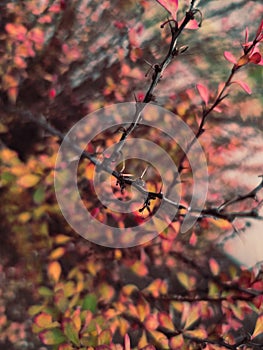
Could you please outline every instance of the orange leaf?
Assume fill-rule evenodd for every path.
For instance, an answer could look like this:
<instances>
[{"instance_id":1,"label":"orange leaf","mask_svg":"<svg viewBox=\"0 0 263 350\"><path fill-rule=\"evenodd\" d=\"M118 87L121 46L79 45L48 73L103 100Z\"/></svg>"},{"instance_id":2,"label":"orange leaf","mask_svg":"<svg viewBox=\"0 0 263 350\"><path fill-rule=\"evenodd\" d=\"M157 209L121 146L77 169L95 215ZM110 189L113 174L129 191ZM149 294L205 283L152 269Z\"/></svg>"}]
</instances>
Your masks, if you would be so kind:
<instances>
[{"instance_id":1,"label":"orange leaf","mask_svg":"<svg viewBox=\"0 0 263 350\"><path fill-rule=\"evenodd\" d=\"M142 322L144 321L146 316L150 313L150 308L148 302L142 297L140 297L137 303L137 310L139 317L140 321Z\"/></svg>"},{"instance_id":2,"label":"orange leaf","mask_svg":"<svg viewBox=\"0 0 263 350\"><path fill-rule=\"evenodd\" d=\"M190 337L194 337L198 338L203 339L207 337L207 332L203 329L195 329L197 330L192 330L184 332L184 334L190 336Z\"/></svg>"},{"instance_id":3,"label":"orange leaf","mask_svg":"<svg viewBox=\"0 0 263 350\"><path fill-rule=\"evenodd\" d=\"M66 251L66 248L64 247L59 247L57 248L50 253L49 258L50 260L54 260L58 259L64 255Z\"/></svg>"},{"instance_id":4,"label":"orange leaf","mask_svg":"<svg viewBox=\"0 0 263 350\"><path fill-rule=\"evenodd\" d=\"M12 87L8 89L7 92L8 97L11 103L15 104L17 99L18 93L18 88L16 87Z\"/></svg>"},{"instance_id":5,"label":"orange leaf","mask_svg":"<svg viewBox=\"0 0 263 350\"><path fill-rule=\"evenodd\" d=\"M54 242L57 244L62 244L66 243L71 240L71 237L61 234L59 234L54 237Z\"/></svg>"},{"instance_id":6,"label":"orange leaf","mask_svg":"<svg viewBox=\"0 0 263 350\"><path fill-rule=\"evenodd\" d=\"M158 319L160 326L167 329L171 331L173 331L175 330L174 325L169 315L164 312L160 312L158 315Z\"/></svg>"},{"instance_id":7,"label":"orange leaf","mask_svg":"<svg viewBox=\"0 0 263 350\"><path fill-rule=\"evenodd\" d=\"M41 313L34 318L34 321L36 325L42 328L47 328L52 322L52 316L49 314L43 312Z\"/></svg>"},{"instance_id":8,"label":"orange leaf","mask_svg":"<svg viewBox=\"0 0 263 350\"><path fill-rule=\"evenodd\" d=\"M143 277L148 273L148 269L145 264L138 260L132 265L131 270L137 275Z\"/></svg>"},{"instance_id":9,"label":"orange leaf","mask_svg":"<svg viewBox=\"0 0 263 350\"><path fill-rule=\"evenodd\" d=\"M54 282L58 282L59 278L60 278L61 272L62 271L61 266L57 261L52 261L48 266L48 274L49 278L53 280Z\"/></svg>"},{"instance_id":10,"label":"orange leaf","mask_svg":"<svg viewBox=\"0 0 263 350\"><path fill-rule=\"evenodd\" d=\"M24 41L26 36L27 30L23 25L15 23L7 23L5 27L6 32L12 37L20 41Z\"/></svg>"},{"instance_id":11,"label":"orange leaf","mask_svg":"<svg viewBox=\"0 0 263 350\"><path fill-rule=\"evenodd\" d=\"M255 328L253 333L252 335L252 339L253 339L258 336L258 335L263 333L263 314L259 316L256 322Z\"/></svg>"},{"instance_id":12,"label":"orange leaf","mask_svg":"<svg viewBox=\"0 0 263 350\"><path fill-rule=\"evenodd\" d=\"M144 325L147 330L155 330L159 325L159 321L158 323L157 316L152 314L147 316L144 322Z\"/></svg>"},{"instance_id":13,"label":"orange leaf","mask_svg":"<svg viewBox=\"0 0 263 350\"><path fill-rule=\"evenodd\" d=\"M19 185L25 188L29 188L34 186L38 183L40 179L39 176L32 174L28 174L19 178L17 182L18 184Z\"/></svg>"},{"instance_id":14,"label":"orange leaf","mask_svg":"<svg viewBox=\"0 0 263 350\"><path fill-rule=\"evenodd\" d=\"M218 275L220 271L220 267L218 263L214 258L210 258L209 261L209 263L210 269L214 276Z\"/></svg>"},{"instance_id":15,"label":"orange leaf","mask_svg":"<svg viewBox=\"0 0 263 350\"><path fill-rule=\"evenodd\" d=\"M177 336L172 337L169 341L169 345L170 349L175 350L180 350L182 347L184 343L184 339L182 334L180 334Z\"/></svg>"}]
</instances>

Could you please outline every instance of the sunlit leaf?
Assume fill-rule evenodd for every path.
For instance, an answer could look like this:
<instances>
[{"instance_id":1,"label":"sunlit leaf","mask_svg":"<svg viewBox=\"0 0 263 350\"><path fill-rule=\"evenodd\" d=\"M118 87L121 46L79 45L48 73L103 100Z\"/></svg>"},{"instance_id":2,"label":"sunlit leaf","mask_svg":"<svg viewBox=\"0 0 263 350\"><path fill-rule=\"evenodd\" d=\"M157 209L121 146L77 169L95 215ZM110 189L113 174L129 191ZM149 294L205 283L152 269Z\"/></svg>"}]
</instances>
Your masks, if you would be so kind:
<instances>
[{"instance_id":1,"label":"sunlit leaf","mask_svg":"<svg viewBox=\"0 0 263 350\"><path fill-rule=\"evenodd\" d=\"M170 11L171 16L176 20L177 16L178 4L178 0L157 0L157 2L161 4L169 13Z\"/></svg>"},{"instance_id":2,"label":"sunlit leaf","mask_svg":"<svg viewBox=\"0 0 263 350\"><path fill-rule=\"evenodd\" d=\"M64 247L59 247L55 249L49 254L49 259L51 260L55 260L60 258L65 254L66 250L66 248Z\"/></svg>"},{"instance_id":3,"label":"sunlit leaf","mask_svg":"<svg viewBox=\"0 0 263 350\"><path fill-rule=\"evenodd\" d=\"M68 242L72 239L70 236L68 236L61 234L59 234L54 237L54 242L57 244L64 244Z\"/></svg>"},{"instance_id":4,"label":"sunlit leaf","mask_svg":"<svg viewBox=\"0 0 263 350\"><path fill-rule=\"evenodd\" d=\"M189 305L189 308L184 308L184 311L182 317L182 323L184 320L185 318L184 328L187 329L193 325L200 317L200 313L199 308L197 304L196 304L191 307Z\"/></svg>"},{"instance_id":5,"label":"sunlit leaf","mask_svg":"<svg viewBox=\"0 0 263 350\"><path fill-rule=\"evenodd\" d=\"M205 339L207 337L207 333L206 330L202 329L197 329L195 330L191 330L184 332L184 335L191 336L189 337L194 337L202 339Z\"/></svg>"},{"instance_id":6,"label":"sunlit leaf","mask_svg":"<svg viewBox=\"0 0 263 350\"><path fill-rule=\"evenodd\" d=\"M41 313L35 317L34 321L39 327L44 328L48 328L48 327L52 322L52 316L49 314L43 312Z\"/></svg>"},{"instance_id":7,"label":"sunlit leaf","mask_svg":"<svg viewBox=\"0 0 263 350\"><path fill-rule=\"evenodd\" d=\"M138 260L131 266L131 270L137 275L142 277L146 275L148 273L148 269L144 263Z\"/></svg>"},{"instance_id":8,"label":"sunlit leaf","mask_svg":"<svg viewBox=\"0 0 263 350\"><path fill-rule=\"evenodd\" d=\"M164 312L159 312L158 315L158 319L160 326L167 329L171 331L173 331L175 330L174 325L169 315Z\"/></svg>"},{"instance_id":9,"label":"sunlit leaf","mask_svg":"<svg viewBox=\"0 0 263 350\"><path fill-rule=\"evenodd\" d=\"M139 317L140 321L142 322L144 321L146 316L150 313L150 308L149 303L144 299L146 298L140 297L137 303L137 310Z\"/></svg>"},{"instance_id":10,"label":"sunlit leaf","mask_svg":"<svg viewBox=\"0 0 263 350\"><path fill-rule=\"evenodd\" d=\"M135 285L132 284L128 284L122 287L122 292L127 296L129 296L134 292L138 291L138 287Z\"/></svg>"},{"instance_id":11,"label":"sunlit leaf","mask_svg":"<svg viewBox=\"0 0 263 350\"><path fill-rule=\"evenodd\" d=\"M261 314L258 318L256 322L256 324L252 335L252 339L253 339L259 335L259 334L263 334L263 314Z\"/></svg>"},{"instance_id":12,"label":"sunlit leaf","mask_svg":"<svg viewBox=\"0 0 263 350\"><path fill-rule=\"evenodd\" d=\"M49 278L55 282L58 282L59 279L62 271L61 266L57 261L52 261L54 262L49 263L48 268L48 274Z\"/></svg>"},{"instance_id":13,"label":"sunlit leaf","mask_svg":"<svg viewBox=\"0 0 263 350\"><path fill-rule=\"evenodd\" d=\"M19 185L25 188L29 188L34 186L38 183L40 179L39 176L32 174L27 174L21 177L17 180L18 185Z\"/></svg>"}]
</instances>

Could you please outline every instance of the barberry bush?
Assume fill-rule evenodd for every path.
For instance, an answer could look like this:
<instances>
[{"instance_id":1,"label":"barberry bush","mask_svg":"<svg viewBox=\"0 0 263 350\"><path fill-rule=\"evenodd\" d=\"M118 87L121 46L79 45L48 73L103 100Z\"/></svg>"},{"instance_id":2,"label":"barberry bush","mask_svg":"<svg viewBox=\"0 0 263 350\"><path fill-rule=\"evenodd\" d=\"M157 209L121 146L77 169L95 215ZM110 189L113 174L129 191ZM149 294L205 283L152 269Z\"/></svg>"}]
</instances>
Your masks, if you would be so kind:
<instances>
[{"instance_id":1,"label":"barberry bush","mask_svg":"<svg viewBox=\"0 0 263 350\"><path fill-rule=\"evenodd\" d=\"M263 327L262 213L262 74L263 8L259 1L153 1L104 1L100 3L90 0L71 1L46 0L39 2L29 0L24 2L5 1L1 3L0 69L1 73L0 94L1 111L0 128L0 148L1 234L2 242L0 268L0 345L5 348L26 349L91 350L114 349L262 349ZM119 102L132 102L135 107L134 122L127 124L119 122L119 127L103 130L87 145L79 163L77 180L81 199L92 216L103 224L123 229L138 226L153 218L149 231L141 232L143 244L122 248L127 236L122 236L118 247L99 246L85 239L72 229L61 213L54 191L54 176L60 172L55 166L59 147L70 127L90 113ZM122 156L130 141L141 138L153 142L165 151L177 166L177 173L168 173L170 184L167 189L163 184L161 170L140 159L125 160ZM162 122L173 129L175 116L191 129L193 137L187 140L184 150L176 140L166 137L159 130L143 125L142 109L153 108L150 117L157 118L156 106L163 107L167 112ZM199 143L205 155L209 179L205 203L200 207L191 207L191 195L196 182L188 157ZM94 178L98 172L102 178L99 195L124 201L134 199L137 208L131 213L117 213L101 203L94 189ZM163 202L174 214L166 228L156 213ZM186 230L182 229L186 216L195 217L195 223ZM72 158L63 171L69 171L74 161L74 150L79 147L72 141ZM168 195L178 185L180 194L179 203ZM112 190L109 194L103 181L110 173ZM95 125L88 125L83 133L89 133ZM111 156L102 153L111 147ZM115 162L114 172L108 167ZM90 238L100 233L90 232Z\"/></svg>"}]
</instances>

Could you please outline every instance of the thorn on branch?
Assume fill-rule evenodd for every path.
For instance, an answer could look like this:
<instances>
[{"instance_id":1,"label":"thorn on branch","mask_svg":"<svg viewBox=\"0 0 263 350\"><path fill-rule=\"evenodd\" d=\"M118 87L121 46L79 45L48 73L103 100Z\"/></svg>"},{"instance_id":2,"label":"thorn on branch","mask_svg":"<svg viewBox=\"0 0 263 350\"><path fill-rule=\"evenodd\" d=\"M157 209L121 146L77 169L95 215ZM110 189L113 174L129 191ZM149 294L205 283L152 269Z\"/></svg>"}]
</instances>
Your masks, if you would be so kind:
<instances>
[{"instance_id":1,"label":"thorn on branch","mask_svg":"<svg viewBox=\"0 0 263 350\"><path fill-rule=\"evenodd\" d=\"M172 19L168 19L168 20L161 24L160 28L164 28L168 23L169 25L169 26L171 30L172 33L175 33L178 29L178 22L176 20ZM172 27L172 22L175 25L173 26Z\"/></svg>"},{"instance_id":2,"label":"thorn on branch","mask_svg":"<svg viewBox=\"0 0 263 350\"><path fill-rule=\"evenodd\" d=\"M151 215L152 213L150 207L151 199L154 199L152 198L151 197L148 193L148 195L144 203L143 207L139 209L140 214L141 213L142 213L146 208Z\"/></svg>"}]
</instances>

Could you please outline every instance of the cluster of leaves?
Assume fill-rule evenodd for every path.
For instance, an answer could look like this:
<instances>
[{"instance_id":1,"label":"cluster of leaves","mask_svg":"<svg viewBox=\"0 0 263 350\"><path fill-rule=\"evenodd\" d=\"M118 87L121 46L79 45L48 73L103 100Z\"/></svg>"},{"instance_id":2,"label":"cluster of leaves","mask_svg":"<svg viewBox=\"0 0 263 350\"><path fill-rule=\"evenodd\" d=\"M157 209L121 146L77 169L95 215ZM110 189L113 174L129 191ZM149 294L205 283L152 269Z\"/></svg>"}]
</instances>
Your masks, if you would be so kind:
<instances>
[{"instance_id":1,"label":"cluster of leaves","mask_svg":"<svg viewBox=\"0 0 263 350\"><path fill-rule=\"evenodd\" d=\"M112 22L104 37L97 35L95 24L106 18L111 2L105 1L98 6L90 1L81 1L77 4L63 1L43 1L37 5L34 1L9 2L3 11L4 32L1 38L1 102L6 101L4 112L8 123L0 122L0 132L4 140L0 150L0 189L4 205L1 211L5 228L3 236L13 236L12 246L19 254L17 276L25 268L24 277L33 284L32 297L38 301L28 309L33 322L32 329L44 345L60 350L145 349L238 349L260 349L262 343L263 323L263 287L262 270L239 268L214 248L214 243L226 232L236 232L248 224L244 220L238 226L234 220L236 216L252 216L259 211L261 201L254 201L263 184L241 196L243 185L228 180L228 186L215 186L209 194L207 205L197 225L183 236L178 235L189 197L192 180L185 157L175 143L165 140L154 130L148 130L148 137L166 150L179 166L185 184L182 188L183 208L180 215L154 242L130 249L105 249L93 246L74 234L61 217L53 189L53 171L60 134L37 118L42 128L54 135L38 142L27 156L9 149L5 144L10 142L8 133L13 122L40 111L62 129L66 127L65 116L72 114L70 121L102 105L102 95L105 102L125 101L135 89L138 100L148 102L156 96L142 92L144 83L159 84L160 91L167 89L169 77L173 77L177 70L190 72L189 62L184 66L182 62L166 67L166 62L151 50L155 23L156 8L152 9L148 1L140 1L141 9L148 14L146 25L124 17ZM218 168L227 169L227 157L243 147L239 129L234 121L222 127L226 110L232 115L236 108L227 103L226 96L234 83L251 94L244 75L236 80L231 79L243 68L263 64L258 45L262 39L262 21L252 41L247 29L240 57L236 58L226 49L225 58L233 64L229 77L214 90L211 81L180 87L175 96L173 84L164 105L179 115L196 133L197 138L201 139L209 157L209 170L212 177L218 178ZM99 207L93 191L94 164L86 160L79 165L79 187L87 207L97 219L121 227L140 223L158 204L157 198L141 205L144 213L136 212L134 216L112 214L108 209ZM167 23L161 35L165 47L170 44L171 35L175 40L176 31L183 23L184 6L173 0L160 2L170 13L173 20ZM8 339L11 344L26 339L24 324L13 323L4 305L0 305L1 343ZM87 151L96 154L119 141L119 133L107 132L88 146ZM159 175L153 171L147 171L146 189L159 195L162 186ZM124 200L131 197L125 178L114 179L113 191ZM138 66L145 56L154 57L159 63L151 66L146 81L138 88L145 74ZM126 162L125 171L138 177L144 174L145 164ZM200 12L193 9L187 26L197 30ZM114 4L124 12L135 11L133 1L121 2ZM220 116L210 122L215 134L203 131L212 110ZM186 48L176 46L173 50L173 59L183 54ZM97 91L92 87L87 93L87 77L97 84ZM207 67L209 63L197 58L194 65ZM137 128L134 133L137 137L147 134L143 128ZM141 50L142 41L151 42L150 49ZM254 139L255 131L248 128L250 139ZM159 222L155 218L153 230L158 230ZM81 101L90 94L92 102ZM86 59L85 51L95 60ZM4 261L4 269L12 262ZM9 108L16 103L18 109ZM256 98L253 103L260 106ZM102 57L101 51L108 53Z\"/></svg>"}]
</instances>

